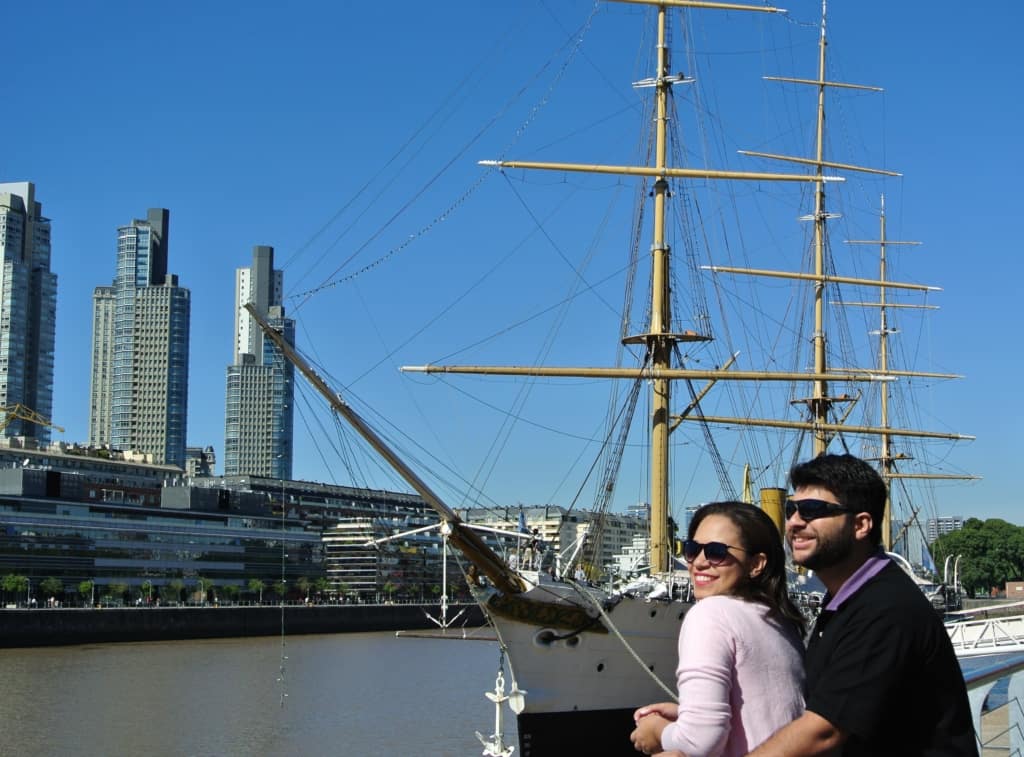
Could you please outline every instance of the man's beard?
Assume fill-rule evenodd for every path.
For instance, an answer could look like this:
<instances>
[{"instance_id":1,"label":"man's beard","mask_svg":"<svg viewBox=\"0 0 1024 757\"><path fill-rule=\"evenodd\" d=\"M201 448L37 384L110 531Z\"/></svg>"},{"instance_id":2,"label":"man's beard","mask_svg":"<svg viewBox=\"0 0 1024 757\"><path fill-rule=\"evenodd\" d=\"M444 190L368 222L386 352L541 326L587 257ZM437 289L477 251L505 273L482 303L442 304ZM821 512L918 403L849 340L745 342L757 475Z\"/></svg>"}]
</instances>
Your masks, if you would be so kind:
<instances>
[{"instance_id":1,"label":"man's beard","mask_svg":"<svg viewBox=\"0 0 1024 757\"><path fill-rule=\"evenodd\" d=\"M839 532L826 536L820 534L816 536L816 550L798 565L811 570L819 571L824 568L826 569L842 562L848 557L855 542L852 521L845 524Z\"/></svg>"}]
</instances>

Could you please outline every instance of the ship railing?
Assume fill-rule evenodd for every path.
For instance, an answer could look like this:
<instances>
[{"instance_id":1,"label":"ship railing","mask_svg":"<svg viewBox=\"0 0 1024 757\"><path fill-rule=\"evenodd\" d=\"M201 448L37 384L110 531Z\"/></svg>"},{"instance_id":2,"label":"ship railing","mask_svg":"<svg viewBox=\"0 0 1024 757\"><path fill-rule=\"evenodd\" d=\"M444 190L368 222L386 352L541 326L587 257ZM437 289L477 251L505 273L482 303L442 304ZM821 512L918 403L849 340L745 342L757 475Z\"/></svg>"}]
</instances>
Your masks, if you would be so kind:
<instances>
[{"instance_id":1,"label":"ship railing","mask_svg":"<svg viewBox=\"0 0 1024 757\"><path fill-rule=\"evenodd\" d=\"M984 660L977 660L975 668L964 675L971 707L975 730L983 756L1008 755L1024 756L1024 654L1017 653L1010 655L994 655L991 664L981 664ZM986 707L989 696L997 685L1001 687L1006 684L1006 702L996 707Z\"/></svg>"}]
</instances>

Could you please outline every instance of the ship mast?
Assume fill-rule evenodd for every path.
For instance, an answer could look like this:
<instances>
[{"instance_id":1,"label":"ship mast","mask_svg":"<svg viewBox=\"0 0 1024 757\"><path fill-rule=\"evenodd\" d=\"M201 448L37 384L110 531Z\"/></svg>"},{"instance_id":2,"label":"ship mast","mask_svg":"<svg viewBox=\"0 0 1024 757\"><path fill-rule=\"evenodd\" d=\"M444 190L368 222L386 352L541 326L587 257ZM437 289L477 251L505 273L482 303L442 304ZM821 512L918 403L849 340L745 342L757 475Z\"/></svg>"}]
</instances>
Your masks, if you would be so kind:
<instances>
[{"instance_id":1,"label":"ship mast","mask_svg":"<svg viewBox=\"0 0 1024 757\"><path fill-rule=\"evenodd\" d=\"M655 92L655 157L653 166L619 166L513 161L483 161L484 165L512 168L649 176L653 178L654 216L651 247L652 269L652 304L647 333L626 337L625 342L645 345L647 359L642 367L634 369L576 369L473 366L425 366L402 369L429 372L482 373L503 375L568 376L595 376L650 379L652 385L650 497L650 568L652 574L664 572L670 568L669 499L670 433L675 419L671 416L671 380L681 378L740 379L736 373L729 375L722 371L690 371L672 368L671 360L677 344L710 339L691 331L674 334L670 301L670 269L671 251L666 239L666 210L670 178L685 178L802 181L822 182L826 180L821 171L814 175L794 175L670 167L667 161L669 101L672 86L691 80L672 72L667 37L667 12L670 7L780 12L777 8L688 0L618 0L630 3L657 6L657 57L655 77L637 83L637 87L653 87ZM751 373L750 378L765 378L762 373Z\"/></svg>"},{"instance_id":2,"label":"ship mast","mask_svg":"<svg viewBox=\"0 0 1024 757\"><path fill-rule=\"evenodd\" d=\"M901 473L896 470L896 462L913 459L906 454L893 452L893 437L889 413L889 387L884 383L880 390L880 400L881 454L877 460L881 468L880 472L887 485L887 494L883 518L882 541L886 551L893 548L892 517L892 483L894 479L913 478L973 480L979 477L970 475L925 473L909 474ZM939 308L933 305L906 303L893 303L888 300L887 290L884 286L879 288L879 299L878 303L862 302L841 302L836 304L879 308L880 324L877 334L879 338L879 369L881 373L891 375L895 373L905 376L951 379L963 377L955 374L927 373L908 371L891 371L889 365L889 340L898 330L889 326L889 309L906 308L934 310ZM845 240L848 245L879 245L879 280L887 281L887 246L919 246L919 241L888 240L886 229L885 199L883 194L880 204L880 234L878 240Z\"/></svg>"}]
</instances>

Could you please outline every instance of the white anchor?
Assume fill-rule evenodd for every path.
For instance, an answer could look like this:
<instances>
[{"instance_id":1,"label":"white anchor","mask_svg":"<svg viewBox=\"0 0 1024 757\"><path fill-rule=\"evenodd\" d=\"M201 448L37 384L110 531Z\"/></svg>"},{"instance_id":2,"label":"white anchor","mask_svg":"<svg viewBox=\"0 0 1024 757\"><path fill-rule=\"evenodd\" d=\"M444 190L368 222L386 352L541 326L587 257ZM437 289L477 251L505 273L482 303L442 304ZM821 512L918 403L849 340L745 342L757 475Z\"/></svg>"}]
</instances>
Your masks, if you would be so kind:
<instances>
[{"instance_id":1,"label":"white anchor","mask_svg":"<svg viewBox=\"0 0 1024 757\"><path fill-rule=\"evenodd\" d=\"M509 705L515 714L519 714L525 706L525 691L519 689L514 680L512 690L507 697L504 692L505 682L502 671L499 667L494 692L485 692L485 696L495 703L495 730L490 739L485 738L478 730L476 736L484 747L483 757L510 757L515 750L515 746L511 745L506 746L503 742L503 727L502 703L509 700Z\"/></svg>"}]
</instances>

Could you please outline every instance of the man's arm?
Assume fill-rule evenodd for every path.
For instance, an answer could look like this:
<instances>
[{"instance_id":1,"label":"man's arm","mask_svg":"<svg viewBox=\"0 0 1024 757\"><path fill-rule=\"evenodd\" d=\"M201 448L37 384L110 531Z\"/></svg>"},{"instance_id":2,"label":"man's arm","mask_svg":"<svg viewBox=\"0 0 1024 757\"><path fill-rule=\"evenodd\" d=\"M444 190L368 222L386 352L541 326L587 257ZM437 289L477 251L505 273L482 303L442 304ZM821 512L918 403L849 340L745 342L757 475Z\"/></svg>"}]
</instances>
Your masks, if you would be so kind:
<instances>
[{"instance_id":1,"label":"man's arm","mask_svg":"<svg viewBox=\"0 0 1024 757\"><path fill-rule=\"evenodd\" d=\"M834 726L830 721L811 711L806 711L803 715L779 730L771 737L752 752L748 757L809 757L819 755L837 754L839 749L846 740L846 734Z\"/></svg>"}]
</instances>

